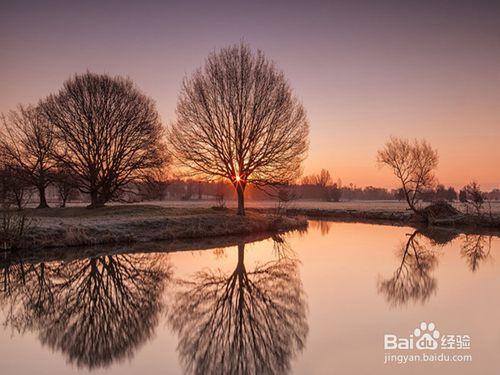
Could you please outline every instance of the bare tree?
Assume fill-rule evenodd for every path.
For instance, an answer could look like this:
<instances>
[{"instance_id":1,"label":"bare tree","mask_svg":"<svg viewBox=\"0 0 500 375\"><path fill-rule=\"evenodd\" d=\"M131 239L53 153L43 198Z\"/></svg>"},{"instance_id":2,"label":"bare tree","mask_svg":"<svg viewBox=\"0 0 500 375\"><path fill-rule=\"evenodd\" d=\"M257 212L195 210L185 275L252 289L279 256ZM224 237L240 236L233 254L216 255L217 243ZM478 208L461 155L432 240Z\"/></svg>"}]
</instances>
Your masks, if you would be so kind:
<instances>
[{"instance_id":1,"label":"bare tree","mask_svg":"<svg viewBox=\"0 0 500 375\"><path fill-rule=\"evenodd\" d=\"M40 104L48 120L55 126L57 138L61 140L61 146L55 153L57 161L63 164L80 179L79 187L82 192L90 194L91 200L90 207L99 207L117 196L127 184L141 176L143 170L158 166L163 163L163 129L154 102L140 91L131 80L120 77L113 77L88 72L81 75L76 75L65 82L63 87L58 94L50 96Z\"/></svg>"},{"instance_id":2,"label":"bare tree","mask_svg":"<svg viewBox=\"0 0 500 375\"><path fill-rule=\"evenodd\" d=\"M0 131L0 140L1 156L7 160L9 164L17 169L18 175L25 179L27 184L32 185L36 187L39 195L39 204L38 208L48 208L45 192L47 187L51 182L51 176L54 166L54 161L51 155L52 150L56 147L56 141L54 137L53 127L46 119L38 108L30 106L19 106L16 111L11 111L6 115L2 115L3 128Z\"/></svg>"},{"instance_id":3,"label":"bare tree","mask_svg":"<svg viewBox=\"0 0 500 375\"><path fill-rule=\"evenodd\" d=\"M463 203L467 206L470 204L474 209L477 215L481 215L481 211L484 203L485 203L485 194L481 190L480 186L477 182L473 181L467 185L462 189L464 193L463 199ZM468 213L468 206L467 211Z\"/></svg>"},{"instance_id":4,"label":"bare tree","mask_svg":"<svg viewBox=\"0 0 500 375\"><path fill-rule=\"evenodd\" d=\"M17 207L18 210L22 210L24 207L31 199L32 191L26 177L24 170L16 165L8 164L4 164L0 171L0 190L2 206L7 207L13 204Z\"/></svg>"},{"instance_id":5,"label":"bare tree","mask_svg":"<svg viewBox=\"0 0 500 375\"><path fill-rule=\"evenodd\" d=\"M220 180L216 182L215 195L216 205L215 207L219 209L225 209L226 207L224 188L225 188L224 181Z\"/></svg>"},{"instance_id":6,"label":"bare tree","mask_svg":"<svg viewBox=\"0 0 500 375\"><path fill-rule=\"evenodd\" d=\"M169 136L174 155L178 161L193 173L211 179L223 178L229 180L236 189L238 198L238 215L244 215L244 197L245 187L250 183L259 185L288 183L300 175L301 163L305 157L308 147L308 135L309 129L305 111L300 102L293 96L292 91L282 72L278 71L274 63L268 60L260 50L255 53L245 44L228 47L209 55L204 67L195 72L191 78L184 80L176 111L177 120L170 129Z\"/></svg>"},{"instance_id":7,"label":"bare tree","mask_svg":"<svg viewBox=\"0 0 500 375\"><path fill-rule=\"evenodd\" d=\"M378 151L377 160L379 164L389 166L401 183L405 198L411 210L420 215L421 211L417 206L419 199L424 190L433 186L435 178L434 171L438 164L438 155L436 150L425 140L414 140L413 142L403 139L392 137L385 145L383 149Z\"/></svg>"},{"instance_id":8,"label":"bare tree","mask_svg":"<svg viewBox=\"0 0 500 375\"><path fill-rule=\"evenodd\" d=\"M341 187L342 189L341 181L339 178L334 184L330 173L327 169L322 169L319 174L315 174L302 178L301 183L303 190L305 189L309 190L316 198L316 196L326 201L333 201L338 202L342 194ZM315 189L312 192L310 190L311 187Z\"/></svg>"},{"instance_id":9,"label":"bare tree","mask_svg":"<svg viewBox=\"0 0 500 375\"><path fill-rule=\"evenodd\" d=\"M71 194L77 192L78 186L78 177L73 174L72 171L67 168L63 165L62 167L58 168L54 174L53 182L57 189L59 195L60 201L60 207L62 208L66 207L66 204Z\"/></svg>"},{"instance_id":10,"label":"bare tree","mask_svg":"<svg viewBox=\"0 0 500 375\"><path fill-rule=\"evenodd\" d=\"M284 185L278 187L276 196L277 200L276 211L278 215L286 214L287 210L292 202L296 201L300 196L298 191L295 185Z\"/></svg>"},{"instance_id":11,"label":"bare tree","mask_svg":"<svg viewBox=\"0 0 500 375\"><path fill-rule=\"evenodd\" d=\"M164 164L150 169L145 172L140 187L140 193L143 199L152 200L164 200L168 187L172 184L172 179L169 166L168 164Z\"/></svg>"},{"instance_id":12,"label":"bare tree","mask_svg":"<svg viewBox=\"0 0 500 375\"><path fill-rule=\"evenodd\" d=\"M330 200L329 195L329 188L331 184L332 186L332 179L329 171L325 169L322 169L319 174L315 175L312 176L311 180L313 183L313 185L317 186L322 191L323 199L327 201L329 201Z\"/></svg>"},{"instance_id":13,"label":"bare tree","mask_svg":"<svg viewBox=\"0 0 500 375\"><path fill-rule=\"evenodd\" d=\"M16 214L5 205L0 211L0 249L4 251L4 252L11 249L17 249L24 240L26 232L31 225L31 221L23 214Z\"/></svg>"},{"instance_id":14,"label":"bare tree","mask_svg":"<svg viewBox=\"0 0 500 375\"><path fill-rule=\"evenodd\" d=\"M329 171L325 169L322 169L319 174L315 175L313 175L311 181L312 179L313 184L314 184L323 188L325 188L330 185L332 184L332 179Z\"/></svg>"},{"instance_id":15,"label":"bare tree","mask_svg":"<svg viewBox=\"0 0 500 375\"><path fill-rule=\"evenodd\" d=\"M6 208L7 207L11 204L10 199L9 175L10 174L8 170L4 164L0 162L0 203L2 208Z\"/></svg>"}]
</instances>

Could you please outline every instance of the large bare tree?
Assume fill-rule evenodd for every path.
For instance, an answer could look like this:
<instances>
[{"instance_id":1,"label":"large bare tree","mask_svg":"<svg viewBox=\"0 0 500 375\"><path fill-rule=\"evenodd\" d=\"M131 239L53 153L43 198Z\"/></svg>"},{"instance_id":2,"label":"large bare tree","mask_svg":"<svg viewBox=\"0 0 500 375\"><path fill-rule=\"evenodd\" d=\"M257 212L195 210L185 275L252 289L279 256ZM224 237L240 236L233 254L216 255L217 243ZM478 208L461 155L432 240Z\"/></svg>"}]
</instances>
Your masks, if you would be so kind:
<instances>
[{"instance_id":1,"label":"large bare tree","mask_svg":"<svg viewBox=\"0 0 500 375\"><path fill-rule=\"evenodd\" d=\"M426 140L415 140L412 142L406 139L392 137L385 145L384 148L378 151L377 160L381 165L386 165L390 167L395 175L399 180L401 184L405 198L411 210L420 215L421 211L417 205L423 191L433 186L435 180L434 171L437 167L438 163L438 153Z\"/></svg>"},{"instance_id":2,"label":"large bare tree","mask_svg":"<svg viewBox=\"0 0 500 375\"><path fill-rule=\"evenodd\" d=\"M80 179L79 187L82 192L90 194L91 200L90 207L99 207L115 197L127 184L141 176L144 170L162 165L163 159L163 128L153 100L144 95L129 79L87 72L81 75L76 75L65 82L63 87L58 94L50 96L40 104L44 113L56 130L56 135L61 141L61 147L55 151L57 161L64 165Z\"/></svg>"},{"instance_id":3,"label":"large bare tree","mask_svg":"<svg viewBox=\"0 0 500 375\"><path fill-rule=\"evenodd\" d=\"M213 179L221 178L228 179L235 187L238 197L238 214L244 215L244 197L245 187L250 183L259 185L272 184L285 184L298 177L308 148L308 136L309 128L304 108L293 94L290 86L282 73L278 70L273 62L268 60L261 51L253 52L245 43L228 47L209 55L203 68L196 71L191 78L184 80L176 110L177 119L169 131L169 138L174 156L194 174Z\"/></svg>"},{"instance_id":4,"label":"large bare tree","mask_svg":"<svg viewBox=\"0 0 500 375\"><path fill-rule=\"evenodd\" d=\"M50 183L54 165L54 161L51 155L52 151L56 146L56 141L54 137L53 127L46 119L38 108L31 106L24 107L20 105L17 110L11 111L6 115L2 115L2 121L3 125L0 131L0 157L8 162L6 164L16 169L17 175L22 177L28 184L36 187L39 195L39 204L38 208L48 208L45 192L47 187Z\"/></svg>"}]
</instances>

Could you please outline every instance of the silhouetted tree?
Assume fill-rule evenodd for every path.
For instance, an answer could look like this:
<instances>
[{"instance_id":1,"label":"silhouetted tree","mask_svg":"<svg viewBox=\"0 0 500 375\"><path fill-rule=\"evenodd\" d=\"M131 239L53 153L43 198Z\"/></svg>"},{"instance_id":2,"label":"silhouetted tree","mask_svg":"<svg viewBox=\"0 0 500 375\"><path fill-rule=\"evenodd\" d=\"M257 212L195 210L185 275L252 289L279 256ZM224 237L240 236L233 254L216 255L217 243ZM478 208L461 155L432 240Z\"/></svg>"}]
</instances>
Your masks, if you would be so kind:
<instances>
[{"instance_id":1,"label":"silhouetted tree","mask_svg":"<svg viewBox=\"0 0 500 375\"><path fill-rule=\"evenodd\" d=\"M467 203L467 194L466 190L462 189L459 192L459 201L462 203Z\"/></svg>"},{"instance_id":2,"label":"silhouetted tree","mask_svg":"<svg viewBox=\"0 0 500 375\"><path fill-rule=\"evenodd\" d=\"M215 193L216 207L219 209L224 209L226 208L225 197L225 186L224 182L221 180L216 182Z\"/></svg>"},{"instance_id":3,"label":"silhouetted tree","mask_svg":"<svg viewBox=\"0 0 500 375\"><path fill-rule=\"evenodd\" d=\"M385 145L383 149L378 151L377 160L379 164L389 166L402 185L406 200L411 210L418 214L422 214L417 204L423 191L428 188L432 187L434 180L434 172L438 163L438 153L424 140L411 142L405 139L401 139L393 137Z\"/></svg>"},{"instance_id":4,"label":"silhouetted tree","mask_svg":"<svg viewBox=\"0 0 500 375\"><path fill-rule=\"evenodd\" d=\"M38 108L30 106L24 107L20 105L16 111L10 111L6 116L2 115L3 128L0 131L0 156L8 161L8 165L13 166L16 170L17 175L26 181L26 184L32 185L36 187L39 195L39 204L38 208L47 208L48 206L46 199L45 190L50 183L54 166L54 160L51 155L53 149L57 147L52 126L42 114Z\"/></svg>"},{"instance_id":5,"label":"silhouetted tree","mask_svg":"<svg viewBox=\"0 0 500 375\"><path fill-rule=\"evenodd\" d=\"M53 183L57 189L58 194L60 199L60 207L64 208L71 194L75 193L78 189L78 177L73 174L72 171L67 168L63 165L63 166L57 169L54 173L53 179Z\"/></svg>"},{"instance_id":6,"label":"silhouetted tree","mask_svg":"<svg viewBox=\"0 0 500 375\"><path fill-rule=\"evenodd\" d=\"M238 249L238 263L233 273L227 275L220 272L202 271L197 273L192 281L179 281L178 286L168 318L173 330L179 334L178 349L182 363L188 373L201 374L283 374L289 371L291 359L303 348L308 329L306 318L306 303L298 272L296 260L286 257L261 265L251 272L247 271L244 262L244 244L239 244Z\"/></svg>"},{"instance_id":7,"label":"silhouetted tree","mask_svg":"<svg viewBox=\"0 0 500 375\"><path fill-rule=\"evenodd\" d=\"M276 187L276 190L272 194L277 200L276 213L279 215L286 214L286 211L292 202L296 201L299 197L299 194L295 185L283 185Z\"/></svg>"},{"instance_id":8,"label":"silhouetted tree","mask_svg":"<svg viewBox=\"0 0 500 375\"><path fill-rule=\"evenodd\" d=\"M479 185L474 181L462 188L463 192L464 190L464 195L463 199L465 198L464 202L466 205L470 204L475 210L477 215L480 215L482 207L485 201L485 197L483 192L481 190Z\"/></svg>"},{"instance_id":9,"label":"silhouetted tree","mask_svg":"<svg viewBox=\"0 0 500 375\"><path fill-rule=\"evenodd\" d=\"M447 190L446 193L446 199L451 202L455 201L458 197L457 193L454 188L450 186Z\"/></svg>"},{"instance_id":10,"label":"silhouetted tree","mask_svg":"<svg viewBox=\"0 0 500 375\"><path fill-rule=\"evenodd\" d=\"M398 199L396 200L400 201L405 199L405 194L403 189L401 188L400 188L396 190L395 199Z\"/></svg>"},{"instance_id":11,"label":"silhouetted tree","mask_svg":"<svg viewBox=\"0 0 500 375\"><path fill-rule=\"evenodd\" d=\"M338 202L342 195L342 185L340 179L334 184L329 171L325 169L322 169L319 174L313 174L309 176L306 176L301 179L302 190L304 195L307 196L308 189L310 193L308 194L326 201L331 201ZM314 191L310 191L312 187Z\"/></svg>"},{"instance_id":12,"label":"silhouetted tree","mask_svg":"<svg viewBox=\"0 0 500 375\"><path fill-rule=\"evenodd\" d=\"M341 185L340 187L339 183L334 183L333 185L329 187L329 193L328 191L329 196L329 200L335 202L339 202L342 195Z\"/></svg>"},{"instance_id":13,"label":"silhouetted tree","mask_svg":"<svg viewBox=\"0 0 500 375\"><path fill-rule=\"evenodd\" d=\"M160 200L164 199L168 188L172 182L170 175L170 169L167 163L166 164L150 169L144 173L144 176L140 185L140 193L143 199L152 200Z\"/></svg>"},{"instance_id":14,"label":"silhouetted tree","mask_svg":"<svg viewBox=\"0 0 500 375\"><path fill-rule=\"evenodd\" d=\"M10 195L9 178L9 172L4 163L0 162L0 203L2 207L6 207L10 205L11 204L10 199Z\"/></svg>"},{"instance_id":15,"label":"silhouetted tree","mask_svg":"<svg viewBox=\"0 0 500 375\"><path fill-rule=\"evenodd\" d=\"M330 199L329 188L332 183L332 179L330 174L328 170L324 169L322 169L319 174L315 175L313 175L311 179L314 185L318 187L322 192L324 200L329 201Z\"/></svg>"},{"instance_id":16,"label":"silhouetted tree","mask_svg":"<svg viewBox=\"0 0 500 375\"><path fill-rule=\"evenodd\" d=\"M47 119L54 125L57 138L61 141L61 146L55 150L56 159L80 179L79 187L82 192L90 194L91 200L90 207L99 207L115 197L130 182L141 177L144 170L156 167L163 163L164 148L163 143L163 129L153 101L147 97L128 79L88 73L76 75L65 82L63 87L58 94L50 96L40 104Z\"/></svg>"},{"instance_id":17,"label":"silhouetted tree","mask_svg":"<svg viewBox=\"0 0 500 375\"><path fill-rule=\"evenodd\" d=\"M20 211L30 199L32 194L29 183L28 182L24 170L15 165L4 164L5 166L0 173L0 177L2 180L2 204L5 206L15 205Z\"/></svg>"},{"instance_id":18,"label":"silhouetted tree","mask_svg":"<svg viewBox=\"0 0 500 375\"><path fill-rule=\"evenodd\" d=\"M440 185L437 185L435 190L433 200L444 200L452 202L456 199L457 199L457 194L454 188L450 186L450 187L446 188L444 185L438 184Z\"/></svg>"},{"instance_id":19,"label":"silhouetted tree","mask_svg":"<svg viewBox=\"0 0 500 375\"><path fill-rule=\"evenodd\" d=\"M283 74L259 51L253 53L247 45L242 44L223 49L210 55L206 61L204 68L199 70L189 79L184 80L176 111L177 120L170 129L170 140L174 154L179 162L195 174L214 179L221 178L228 179L236 189L238 198L238 214L244 215L244 195L247 184L285 184L295 179L300 173L300 168L308 147L308 125L304 109L297 99L292 95L292 91Z\"/></svg>"}]
</instances>

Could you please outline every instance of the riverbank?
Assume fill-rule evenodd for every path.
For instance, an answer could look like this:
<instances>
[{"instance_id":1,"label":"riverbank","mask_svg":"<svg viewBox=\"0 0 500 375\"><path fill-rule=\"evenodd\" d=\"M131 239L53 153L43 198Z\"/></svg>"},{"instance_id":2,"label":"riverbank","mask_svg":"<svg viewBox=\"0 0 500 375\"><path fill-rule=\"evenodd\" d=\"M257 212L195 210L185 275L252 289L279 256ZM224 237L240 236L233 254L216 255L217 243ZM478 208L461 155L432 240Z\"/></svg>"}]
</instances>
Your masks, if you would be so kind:
<instances>
[{"instance_id":1,"label":"riverbank","mask_svg":"<svg viewBox=\"0 0 500 375\"><path fill-rule=\"evenodd\" d=\"M479 216L459 202L454 202L449 205L455 212L446 209L443 213L441 209L429 216L427 221L415 216L409 209L406 202L398 201L350 201L330 202L306 200L296 200L287 205L286 214L292 216L303 216L313 219L325 219L337 221L395 225L400 226L418 226L427 225L439 227L453 227L465 230L472 229L500 230L500 201L493 201L484 205L482 212ZM207 208L217 205L214 200L191 200L189 201L158 201L142 204L151 204L164 207L191 208ZM249 200L246 204L248 211L274 214L276 212L277 202L272 200L258 201ZM233 201L227 201L228 207L234 208L237 203ZM431 204L423 202L420 207L425 210Z\"/></svg>"},{"instance_id":2,"label":"riverbank","mask_svg":"<svg viewBox=\"0 0 500 375\"><path fill-rule=\"evenodd\" d=\"M13 264L35 264L51 262L71 262L77 260L106 256L158 253L175 253L187 251L194 251L211 250L252 243L270 239L276 240L281 238L281 234L269 232L258 232L258 233L208 237L192 238L187 238L163 241L108 244L102 244L93 246L89 246L63 247L28 248L10 252L7 256L0 257L0 269L8 267ZM289 234L295 230L287 231Z\"/></svg>"},{"instance_id":3,"label":"riverbank","mask_svg":"<svg viewBox=\"0 0 500 375\"><path fill-rule=\"evenodd\" d=\"M27 209L15 214L26 215L26 227L22 236L16 244L15 248L45 248L110 244L149 242L182 239L205 238L221 236L242 235L257 233L279 232L307 227L307 220L299 216L290 217L252 211L248 212L246 216L237 216L234 209L219 210L208 208L172 208L147 205L117 205L91 210L81 207L41 209Z\"/></svg>"},{"instance_id":4,"label":"riverbank","mask_svg":"<svg viewBox=\"0 0 500 375\"><path fill-rule=\"evenodd\" d=\"M286 210L286 214L290 216L303 216L312 219L325 219L337 221L395 225L419 227L423 225L434 227L467 229L468 228L482 228L487 229L500 230L500 215L496 214L489 215L487 214L480 215L468 214L459 212L450 216L434 217L430 216L425 220L408 210L371 210L308 208L291 208ZM263 208L255 210L262 213L272 212L272 209Z\"/></svg>"}]
</instances>

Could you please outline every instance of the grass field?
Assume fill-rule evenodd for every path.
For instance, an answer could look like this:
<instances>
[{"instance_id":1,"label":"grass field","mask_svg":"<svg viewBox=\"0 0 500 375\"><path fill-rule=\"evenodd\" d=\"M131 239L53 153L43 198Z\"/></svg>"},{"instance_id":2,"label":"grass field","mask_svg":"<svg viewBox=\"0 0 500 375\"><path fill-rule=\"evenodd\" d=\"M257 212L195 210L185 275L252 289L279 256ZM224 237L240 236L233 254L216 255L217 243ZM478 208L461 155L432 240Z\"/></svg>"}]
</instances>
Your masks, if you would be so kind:
<instances>
[{"instance_id":1,"label":"grass field","mask_svg":"<svg viewBox=\"0 0 500 375\"><path fill-rule=\"evenodd\" d=\"M374 211L399 212L405 212L408 207L405 201L399 201L377 200L329 202L313 200L298 200L288 204L287 208L308 209L341 210ZM135 203L110 203L106 206L121 206L120 210L114 213L110 211L100 211L104 215L115 215L119 213L126 215L127 210L126 207L135 206L157 206L169 209L163 212L159 211L158 207L149 209L144 209L144 214L173 214L177 208L177 214L197 214L196 208L210 208L217 205L216 201L211 199L204 199L200 200L194 199L189 201L183 200L147 201ZM68 217L73 216L74 211L58 208L58 202L48 202L52 209L42 214L45 216L59 216ZM274 200L246 200L245 205L249 208L274 208L278 203ZM500 214L500 201L492 201L490 205L493 214ZM81 207L85 207L88 203L69 202L68 208ZM225 205L229 208L237 208L237 201L233 200L227 200ZM461 211L464 211L464 205L455 201L453 205ZM87 213L81 211L77 216L94 216L91 210ZM483 209L485 214L489 212L489 204L485 203ZM27 206L32 208L36 207L36 203L32 202ZM423 206L427 205L429 203L424 203ZM94 212L98 213L99 209Z\"/></svg>"},{"instance_id":2,"label":"grass field","mask_svg":"<svg viewBox=\"0 0 500 375\"><path fill-rule=\"evenodd\" d=\"M42 209L28 208L21 211L11 211L16 215L21 214L27 217L27 224L22 239L10 247L51 247L93 245L108 243L127 243L221 236L279 231L307 227L307 221L303 218L295 217L291 218L251 211L244 217L236 215L236 210L232 209L221 210L201 207L169 207L154 205L125 205L113 205L91 210L81 206ZM2 236L0 227L0 245Z\"/></svg>"},{"instance_id":3,"label":"grass field","mask_svg":"<svg viewBox=\"0 0 500 375\"><path fill-rule=\"evenodd\" d=\"M290 208L316 209L333 210L379 211L396 212L406 211L408 206L404 201L352 201L332 202L301 200L292 202L287 206ZM143 202L141 204L148 204L174 208L203 208L215 206L216 202L212 200L193 200L189 201L165 201ZM251 208L272 208L276 207L276 201L268 200L264 201L245 201L246 207ZM491 209L493 214L500 214L500 201L491 202ZM237 201L226 201L227 207L232 208L237 206ZM459 203L454 203L455 207L463 212L464 206ZM484 208L485 212L489 212L489 206L485 203Z\"/></svg>"}]
</instances>

